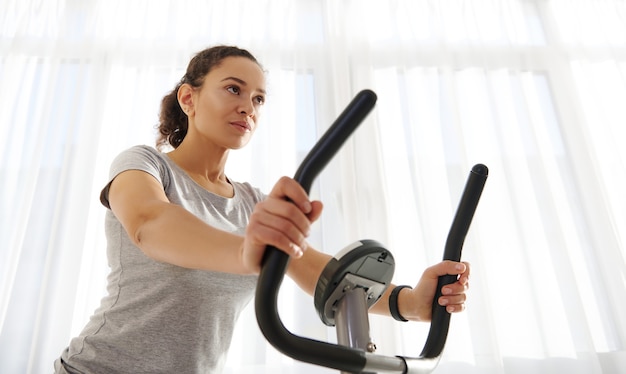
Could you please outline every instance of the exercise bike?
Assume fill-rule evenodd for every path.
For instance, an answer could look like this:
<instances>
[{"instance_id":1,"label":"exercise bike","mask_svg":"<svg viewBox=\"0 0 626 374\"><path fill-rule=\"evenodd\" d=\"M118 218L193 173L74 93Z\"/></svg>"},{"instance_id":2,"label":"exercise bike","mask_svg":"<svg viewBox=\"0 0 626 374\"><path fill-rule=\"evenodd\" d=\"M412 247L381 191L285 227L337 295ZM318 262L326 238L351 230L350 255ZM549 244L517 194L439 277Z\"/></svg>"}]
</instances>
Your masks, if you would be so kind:
<instances>
[{"instance_id":1,"label":"exercise bike","mask_svg":"<svg viewBox=\"0 0 626 374\"><path fill-rule=\"evenodd\" d=\"M255 310L259 326L266 339L279 351L296 360L339 370L343 373L402 373L411 374L432 372L439 363L447 337L451 315L436 302L441 295L441 287L457 280L454 275L441 276L438 281L437 292L433 300L431 326L424 346L419 357L384 356L375 354L375 346L369 335L368 309L380 298L389 285L393 275L395 264L392 254L375 240L361 240L346 247L331 259L320 276L314 293L314 303L321 320L328 326L336 326L338 345L295 335L286 329L279 316L277 308L278 293L289 261L288 255L271 246L266 249L256 290ZM308 193L315 178L374 107L377 97L373 91L365 90L358 93L337 119L314 146L299 167L294 177ZM471 170L446 241L443 260L460 261L463 244L488 175L488 167L478 163Z\"/></svg>"}]
</instances>

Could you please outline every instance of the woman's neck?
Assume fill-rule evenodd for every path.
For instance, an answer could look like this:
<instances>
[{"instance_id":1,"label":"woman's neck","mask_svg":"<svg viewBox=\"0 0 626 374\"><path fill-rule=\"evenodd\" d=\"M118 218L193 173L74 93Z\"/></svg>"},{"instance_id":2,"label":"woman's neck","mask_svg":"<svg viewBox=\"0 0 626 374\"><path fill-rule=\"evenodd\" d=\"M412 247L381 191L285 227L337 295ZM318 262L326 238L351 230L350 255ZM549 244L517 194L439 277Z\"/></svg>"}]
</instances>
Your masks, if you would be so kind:
<instances>
[{"instance_id":1,"label":"woman's neck","mask_svg":"<svg viewBox=\"0 0 626 374\"><path fill-rule=\"evenodd\" d=\"M168 153L168 156L198 184L210 192L226 197L230 197L234 196L234 192L233 187L224 173L224 169L228 154L228 150L217 150L211 151L211 147L193 147L183 142L174 150Z\"/></svg>"}]
</instances>

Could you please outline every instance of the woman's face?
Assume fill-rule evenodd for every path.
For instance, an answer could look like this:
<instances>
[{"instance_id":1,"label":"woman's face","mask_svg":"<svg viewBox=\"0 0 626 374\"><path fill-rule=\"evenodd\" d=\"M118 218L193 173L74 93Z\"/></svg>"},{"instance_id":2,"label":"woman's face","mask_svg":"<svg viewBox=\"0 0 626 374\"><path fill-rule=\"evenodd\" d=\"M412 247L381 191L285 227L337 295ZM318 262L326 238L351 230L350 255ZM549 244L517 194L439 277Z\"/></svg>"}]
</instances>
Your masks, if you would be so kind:
<instances>
[{"instance_id":1,"label":"woman's face","mask_svg":"<svg viewBox=\"0 0 626 374\"><path fill-rule=\"evenodd\" d=\"M245 57L227 57L207 74L201 87L191 91L191 109L188 113L189 117L189 128L187 136L201 136L207 141L227 149L237 149L246 145L255 131L261 108L265 100L265 74L257 63Z\"/></svg>"}]
</instances>

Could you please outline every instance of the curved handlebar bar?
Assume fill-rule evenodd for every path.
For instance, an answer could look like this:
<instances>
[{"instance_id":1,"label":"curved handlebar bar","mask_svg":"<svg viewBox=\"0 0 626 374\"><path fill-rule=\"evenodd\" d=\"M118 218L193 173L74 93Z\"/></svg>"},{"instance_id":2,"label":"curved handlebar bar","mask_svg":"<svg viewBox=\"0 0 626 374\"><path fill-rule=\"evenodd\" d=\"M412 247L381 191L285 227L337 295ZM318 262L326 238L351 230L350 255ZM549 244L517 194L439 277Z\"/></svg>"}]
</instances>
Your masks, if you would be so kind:
<instances>
[{"instance_id":1,"label":"curved handlebar bar","mask_svg":"<svg viewBox=\"0 0 626 374\"><path fill-rule=\"evenodd\" d=\"M402 373L413 372L412 368L420 372L430 372L437 363L446 341L450 318L444 307L438 305L435 298L433 304L433 315L430 331L423 352L419 358L387 357L365 352L361 350L302 337L293 334L285 328L278 314L277 307L278 292L290 259L288 255L274 247L268 246L265 252L257 285L255 300L255 310L259 327L266 338L277 350L294 359L347 372L362 372L366 367L387 370L397 370ZM364 90L357 95L315 145L302 162L294 177L308 193L313 181L375 105L377 98L373 91ZM448 237L444 254L444 259L459 261L462 246L487 176L487 167L479 164L473 168ZM441 276L439 280L438 293L442 285L457 281L452 275L452 280Z\"/></svg>"},{"instance_id":2,"label":"curved handlebar bar","mask_svg":"<svg viewBox=\"0 0 626 374\"><path fill-rule=\"evenodd\" d=\"M444 251L443 260L460 261L463 244L487 178L488 174L488 169L485 165L477 164L472 169L470 173L447 238ZM434 358L439 356L443 350L447 336L449 325L451 315L447 312L445 306L438 305L437 301L441 295L441 290L444 285L456 282L457 277L453 275L439 276L437 288L433 303L431 322L428 336L420 357L429 358Z\"/></svg>"},{"instance_id":3,"label":"curved handlebar bar","mask_svg":"<svg viewBox=\"0 0 626 374\"><path fill-rule=\"evenodd\" d=\"M277 305L278 290L282 282L289 259L288 255L272 246L267 246L264 256L262 266L257 285L255 301L255 310L259 327L266 338L275 348L294 359L319 365L347 371L361 371L366 361L364 352L355 349L297 336L287 330L278 316ZM347 139L374 107L377 97L373 91L365 90L359 93L315 145L302 162L294 177L308 193L313 181Z\"/></svg>"}]
</instances>

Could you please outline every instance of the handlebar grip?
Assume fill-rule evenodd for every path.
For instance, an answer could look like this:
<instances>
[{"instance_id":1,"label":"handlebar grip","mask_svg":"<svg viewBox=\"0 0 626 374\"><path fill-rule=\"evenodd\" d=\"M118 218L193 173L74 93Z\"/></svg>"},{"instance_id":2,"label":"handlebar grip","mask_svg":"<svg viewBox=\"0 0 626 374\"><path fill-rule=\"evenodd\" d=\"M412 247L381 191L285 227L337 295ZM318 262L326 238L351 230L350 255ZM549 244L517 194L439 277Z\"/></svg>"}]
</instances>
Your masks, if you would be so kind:
<instances>
[{"instance_id":1,"label":"handlebar grip","mask_svg":"<svg viewBox=\"0 0 626 374\"><path fill-rule=\"evenodd\" d=\"M265 251L256 290L255 303L255 310L259 326L266 339L279 351L297 360L350 372L361 372L366 363L365 353L355 349L297 336L287 330L280 319L277 309L277 303L278 291L282 282L289 260L288 255L274 247L268 246ZM374 107L377 97L372 90L362 90L354 98L306 156L297 171L294 178L304 189L308 193L313 182L319 173L333 157L347 139L360 124Z\"/></svg>"},{"instance_id":2,"label":"handlebar grip","mask_svg":"<svg viewBox=\"0 0 626 374\"><path fill-rule=\"evenodd\" d=\"M359 92L312 148L300 165L295 174L294 179L309 193L313 181L321 171L335 155L349 137L365 118L373 108L377 100L376 94L370 90L364 90Z\"/></svg>"},{"instance_id":3,"label":"handlebar grip","mask_svg":"<svg viewBox=\"0 0 626 374\"><path fill-rule=\"evenodd\" d=\"M461 259L462 248L486 181L488 174L488 168L482 164L476 164L470 172L455 216L448 234L444 251L443 260L449 260L459 262ZM441 290L443 286L453 283L457 281L457 276L453 275L439 276L437 288L432 307L432 318L428 336L420 357L429 358L433 358L437 357L442 353L447 337L451 315L446 311L446 307L439 305L438 300L442 295Z\"/></svg>"}]
</instances>

